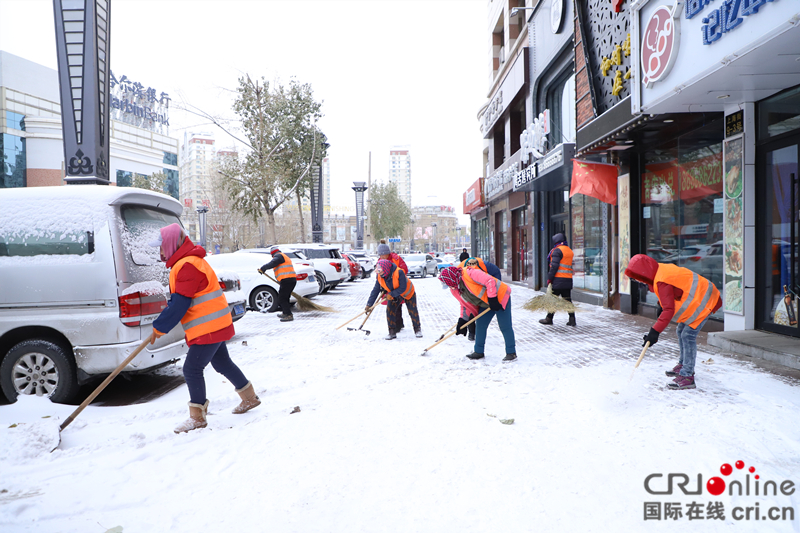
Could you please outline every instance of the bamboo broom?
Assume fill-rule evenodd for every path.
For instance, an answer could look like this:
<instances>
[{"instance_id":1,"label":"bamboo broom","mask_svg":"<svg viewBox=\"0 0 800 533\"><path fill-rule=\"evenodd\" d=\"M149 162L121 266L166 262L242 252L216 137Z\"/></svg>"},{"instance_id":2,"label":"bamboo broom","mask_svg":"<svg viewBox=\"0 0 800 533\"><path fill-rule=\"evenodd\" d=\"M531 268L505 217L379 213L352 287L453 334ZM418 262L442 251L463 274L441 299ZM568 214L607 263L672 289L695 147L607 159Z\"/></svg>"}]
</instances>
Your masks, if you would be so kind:
<instances>
[{"instance_id":1,"label":"bamboo broom","mask_svg":"<svg viewBox=\"0 0 800 533\"><path fill-rule=\"evenodd\" d=\"M333 308L314 303L313 301L294 292L291 292L292 296L296 299L298 309L302 311L310 311L333 312L339 312ZM273 277L264 272L258 271L269 279L280 285Z\"/></svg>"},{"instance_id":2,"label":"bamboo broom","mask_svg":"<svg viewBox=\"0 0 800 533\"><path fill-rule=\"evenodd\" d=\"M577 309L572 303L564 299L560 296L553 295L552 290L552 285L548 285L546 293L535 297L525 303L522 307L527 310L535 312L538 311L545 311L549 313L563 312L570 313L575 313Z\"/></svg>"}]
</instances>

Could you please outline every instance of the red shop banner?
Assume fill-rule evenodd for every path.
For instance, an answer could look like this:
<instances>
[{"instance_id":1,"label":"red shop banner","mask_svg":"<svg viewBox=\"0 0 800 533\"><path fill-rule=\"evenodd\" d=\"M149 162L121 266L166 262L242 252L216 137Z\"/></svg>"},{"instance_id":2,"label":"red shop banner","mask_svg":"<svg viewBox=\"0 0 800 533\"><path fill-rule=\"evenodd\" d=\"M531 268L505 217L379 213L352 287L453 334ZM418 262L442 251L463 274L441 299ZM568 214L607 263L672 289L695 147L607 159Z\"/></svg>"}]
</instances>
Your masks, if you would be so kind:
<instances>
[{"instance_id":1,"label":"red shop banner","mask_svg":"<svg viewBox=\"0 0 800 533\"><path fill-rule=\"evenodd\" d=\"M710 155L700 159L687 162L680 165L674 160L646 165L642 178L642 205L667 203L678 199L690 204L712 195L720 195L722 191L722 153Z\"/></svg>"},{"instance_id":2,"label":"red shop banner","mask_svg":"<svg viewBox=\"0 0 800 533\"><path fill-rule=\"evenodd\" d=\"M463 214L469 214L476 210L485 206L485 199L483 193L483 184L484 178L480 178L463 193Z\"/></svg>"}]
</instances>

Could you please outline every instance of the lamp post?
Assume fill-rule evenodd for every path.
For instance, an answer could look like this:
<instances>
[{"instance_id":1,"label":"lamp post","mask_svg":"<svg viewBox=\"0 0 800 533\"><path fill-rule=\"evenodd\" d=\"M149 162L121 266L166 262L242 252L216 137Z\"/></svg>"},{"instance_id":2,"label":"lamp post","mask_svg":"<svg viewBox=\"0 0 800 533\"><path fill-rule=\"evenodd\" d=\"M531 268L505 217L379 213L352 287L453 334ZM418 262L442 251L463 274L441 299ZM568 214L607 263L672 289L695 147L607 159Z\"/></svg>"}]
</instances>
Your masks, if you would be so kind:
<instances>
[{"instance_id":1,"label":"lamp post","mask_svg":"<svg viewBox=\"0 0 800 533\"><path fill-rule=\"evenodd\" d=\"M312 236L312 243L323 243L323 234L322 225L324 217L324 182L322 174L322 165L314 168L313 184L310 192L311 208ZM325 154L330 144L328 143L322 143L322 153Z\"/></svg>"},{"instance_id":2,"label":"lamp post","mask_svg":"<svg viewBox=\"0 0 800 533\"><path fill-rule=\"evenodd\" d=\"M352 182L355 184L352 188L356 194L356 212L357 224L356 247L359 250L363 249L364 230L363 232L364 224L364 193L368 188L365 182Z\"/></svg>"},{"instance_id":3,"label":"lamp post","mask_svg":"<svg viewBox=\"0 0 800 533\"><path fill-rule=\"evenodd\" d=\"M209 210L208 207L200 205L196 209L199 216L200 234L200 246L204 248L206 247L206 214Z\"/></svg>"},{"instance_id":4,"label":"lamp post","mask_svg":"<svg viewBox=\"0 0 800 533\"><path fill-rule=\"evenodd\" d=\"M434 222L431 225L433 229L434 243L434 253L438 253L438 224Z\"/></svg>"}]
</instances>

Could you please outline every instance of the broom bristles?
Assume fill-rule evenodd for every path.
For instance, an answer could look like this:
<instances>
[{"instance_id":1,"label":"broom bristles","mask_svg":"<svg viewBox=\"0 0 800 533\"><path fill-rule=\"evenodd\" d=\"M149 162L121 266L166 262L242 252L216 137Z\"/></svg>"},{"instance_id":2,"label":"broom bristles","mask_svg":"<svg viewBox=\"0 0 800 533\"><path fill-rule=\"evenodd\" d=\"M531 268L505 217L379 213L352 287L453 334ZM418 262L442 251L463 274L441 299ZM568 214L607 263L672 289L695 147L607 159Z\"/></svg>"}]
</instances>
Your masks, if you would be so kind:
<instances>
[{"instance_id":1,"label":"broom bristles","mask_svg":"<svg viewBox=\"0 0 800 533\"><path fill-rule=\"evenodd\" d=\"M309 299L298 295L293 293L294 298L295 296L297 308L301 311L310 311L333 312L338 312L336 309L319 304L315 303Z\"/></svg>"},{"instance_id":2,"label":"broom bristles","mask_svg":"<svg viewBox=\"0 0 800 533\"><path fill-rule=\"evenodd\" d=\"M552 295L552 286L548 285L546 294L534 297L523 305L524 309L535 312L538 311L545 311L548 313L553 313L560 312L573 313L578 310L575 305L559 296Z\"/></svg>"}]
</instances>

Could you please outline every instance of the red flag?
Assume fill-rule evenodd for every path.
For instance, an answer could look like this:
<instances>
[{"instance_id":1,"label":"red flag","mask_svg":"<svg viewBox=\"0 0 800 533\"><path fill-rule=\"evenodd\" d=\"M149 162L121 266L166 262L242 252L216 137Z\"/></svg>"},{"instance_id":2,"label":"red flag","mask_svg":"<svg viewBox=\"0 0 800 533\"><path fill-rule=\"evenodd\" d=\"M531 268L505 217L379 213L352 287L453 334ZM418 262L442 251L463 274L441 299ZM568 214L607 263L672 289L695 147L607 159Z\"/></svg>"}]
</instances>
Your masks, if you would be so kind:
<instances>
[{"instance_id":1,"label":"red flag","mask_svg":"<svg viewBox=\"0 0 800 533\"><path fill-rule=\"evenodd\" d=\"M616 205L617 201L617 188L618 166L610 164L582 161L573 159L573 167L571 185L570 197L578 193L593 197L601 201L609 204Z\"/></svg>"}]
</instances>

